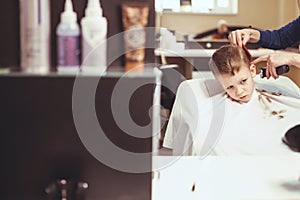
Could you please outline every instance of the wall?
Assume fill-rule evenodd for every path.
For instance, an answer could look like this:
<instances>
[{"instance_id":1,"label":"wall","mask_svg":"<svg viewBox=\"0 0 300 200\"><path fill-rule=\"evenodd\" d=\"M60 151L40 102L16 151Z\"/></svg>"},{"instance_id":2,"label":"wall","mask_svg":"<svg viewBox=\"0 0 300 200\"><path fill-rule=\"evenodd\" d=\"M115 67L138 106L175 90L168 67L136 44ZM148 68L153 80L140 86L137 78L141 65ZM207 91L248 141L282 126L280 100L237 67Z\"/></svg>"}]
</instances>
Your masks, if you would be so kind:
<instances>
[{"instance_id":1,"label":"wall","mask_svg":"<svg viewBox=\"0 0 300 200\"><path fill-rule=\"evenodd\" d=\"M157 24L160 24L161 27L165 27L170 29L175 30L183 34L190 33L196 33L205 31L209 29L215 28L218 20L221 19L225 19L229 24L236 25L243 25L247 26L249 25L260 28L265 29L273 29L278 27L293 19L298 15L297 8L297 0L239 0L238 5L238 15L221 15L187 14L180 13L180 14L165 13L157 19Z\"/></svg>"},{"instance_id":2,"label":"wall","mask_svg":"<svg viewBox=\"0 0 300 200\"><path fill-rule=\"evenodd\" d=\"M297 5L297 0L292 0L288 1L284 0L278 0L279 7L279 25L282 25L287 23L293 19L297 16L299 15L299 9ZM288 2L290 3L287 3Z\"/></svg>"}]
</instances>

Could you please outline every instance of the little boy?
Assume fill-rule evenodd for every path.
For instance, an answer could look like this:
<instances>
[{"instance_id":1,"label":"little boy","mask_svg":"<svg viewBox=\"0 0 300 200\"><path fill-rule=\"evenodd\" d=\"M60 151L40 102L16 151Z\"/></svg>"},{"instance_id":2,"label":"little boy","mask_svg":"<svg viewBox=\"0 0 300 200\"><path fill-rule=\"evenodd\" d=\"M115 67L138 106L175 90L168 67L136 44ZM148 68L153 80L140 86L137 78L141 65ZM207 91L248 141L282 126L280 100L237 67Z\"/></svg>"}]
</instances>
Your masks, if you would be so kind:
<instances>
[{"instance_id":1,"label":"little boy","mask_svg":"<svg viewBox=\"0 0 300 200\"><path fill-rule=\"evenodd\" d=\"M254 83L253 79L256 75L256 69L255 65L251 64L249 59L243 49L235 46L227 45L217 50L213 55L210 61L209 66L211 70L216 78L221 84L228 95L232 100L242 103L247 103L251 99L254 88Z\"/></svg>"},{"instance_id":2,"label":"little boy","mask_svg":"<svg viewBox=\"0 0 300 200\"><path fill-rule=\"evenodd\" d=\"M256 76L256 67L250 61L246 53L241 47L226 45L217 50L213 55L209 63L210 68L216 78L220 82L226 93L219 94L209 98L209 99L193 105L184 103L185 107L174 105L167 129L164 144L165 147L173 149L173 155L195 155L206 156L203 154L218 155L274 155L293 154L282 142L282 138L288 129L300 123L300 100L293 98L267 92L256 90L253 78ZM193 97L193 93L185 94L190 90L186 83L184 95Z\"/></svg>"}]
</instances>

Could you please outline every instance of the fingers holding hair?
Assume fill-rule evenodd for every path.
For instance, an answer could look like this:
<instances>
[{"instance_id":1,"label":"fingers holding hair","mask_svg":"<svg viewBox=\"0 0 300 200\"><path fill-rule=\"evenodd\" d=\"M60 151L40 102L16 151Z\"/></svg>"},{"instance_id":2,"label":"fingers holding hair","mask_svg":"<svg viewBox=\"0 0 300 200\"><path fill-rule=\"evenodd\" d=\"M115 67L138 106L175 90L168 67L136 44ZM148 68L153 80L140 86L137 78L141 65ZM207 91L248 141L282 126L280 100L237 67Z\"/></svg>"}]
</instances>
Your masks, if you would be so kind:
<instances>
[{"instance_id":1,"label":"fingers holding hair","mask_svg":"<svg viewBox=\"0 0 300 200\"><path fill-rule=\"evenodd\" d=\"M245 46L250 39L250 34L245 34L243 38L243 43Z\"/></svg>"},{"instance_id":2,"label":"fingers holding hair","mask_svg":"<svg viewBox=\"0 0 300 200\"><path fill-rule=\"evenodd\" d=\"M244 43L243 40L243 36L244 34L242 30L238 30L237 32L236 30L236 41L238 46L241 47L242 47L243 43Z\"/></svg>"},{"instance_id":3,"label":"fingers holding hair","mask_svg":"<svg viewBox=\"0 0 300 200\"><path fill-rule=\"evenodd\" d=\"M229 35L228 39L230 40L231 45L238 46L242 47L242 41L241 30L235 30L237 31L232 31Z\"/></svg>"},{"instance_id":4,"label":"fingers holding hair","mask_svg":"<svg viewBox=\"0 0 300 200\"><path fill-rule=\"evenodd\" d=\"M231 44L233 45L242 47L242 46L247 44L247 43L250 39L250 33L248 29L241 29L243 30L239 30L233 31L231 32L228 38L229 39Z\"/></svg>"},{"instance_id":5,"label":"fingers holding hair","mask_svg":"<svg viewBox=\"0 0 300 200\"><path fill-rule=\"evenodd\" d=\"M231 45L237 46L236 40L236 36L235 31L234 31L230 33L228 37L228 38L230 41Z\"/></svg>"}]
</instances>

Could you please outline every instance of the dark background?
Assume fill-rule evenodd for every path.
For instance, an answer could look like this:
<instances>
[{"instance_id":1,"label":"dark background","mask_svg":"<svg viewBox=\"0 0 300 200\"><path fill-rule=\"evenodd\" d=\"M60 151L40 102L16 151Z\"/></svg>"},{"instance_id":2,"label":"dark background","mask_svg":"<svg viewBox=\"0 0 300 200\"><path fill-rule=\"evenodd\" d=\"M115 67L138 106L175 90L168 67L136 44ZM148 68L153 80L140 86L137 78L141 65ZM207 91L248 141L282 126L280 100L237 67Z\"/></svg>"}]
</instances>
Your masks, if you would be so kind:
<instances>
[{"instance_id":1,"label":"dark background","mask_svg":"<svg viewBox=\"0 0 300 200\"><path fill-rule=\"evenodd\" d=\"M0 200L32 200L37 199L50 200L45 192L45 188L52 183L63 178L69 181L85 181L90 185L86 193L86 199L94 200L98 199L135 200L151 200L151 172L145 173L129 173L118 171L103 164L92 156L85 147L80 138L74 122L72 104L74 80L80 80L81 85L91 85L98 81L98 77L44 76L20 76L0 75L0 97L1 101L0 108L0 156L1 160L0 169ZM119 80L119 77L106 76L101 78L96 89L95 98L95 110L99 124L104 132L111 142L126 151L139 153L144 152L151 152L152 146L152 130L151 125L139 133L142 138L137 138L127 134L115 122L111 108L111 99L115 86ZM140 126L144 126L150 124L149 111L153 103L153 85L146 84L154 81L155 77L140 77L135 78L123 77L122 80L125 86L123 92L129 91L133 88L140 86L131 97L128 110L133 120ZM105 155L118 160L125 166L132 165L151 168L152 157L149 153L139 160L131 161L125 156L110 154L109 150L103 148L103 141L99 141L98 152L102 151ZM84 105L77 105L78 109L82 110L80 122L87 128L95 111ZM123 103L123 99L116 99L116 105ZM75 198L69 198L73 200L82 200Z\"/></svg>"},{"instance_id":2,"label":"dark background","mask_svg":"<svg viewBox=\"0 0 300 200\"><path fill-rule=\"evenodd\" d=\"M20 67L20 59L19 14L19 0L2 0L0 3L0 24L1 28L0 35L0 67ZM100 1L103 11L103 15L108 19L108 37L112 36L123 31L122 21L121 6L122 2L147 2L150 8L148 23L148 27L155 27L155 21L154 0L128 0L124 1L120 0L102 0ZM63 10L64 6L64 0L50 0L51 16L51 65L56 66L56 42L55 31L60 19L60 14ZM87 0L73 0L73 5L78 17L79 24L81 19L84 15L84 12L87 4ZM112 44L108 44L108 56L114 52L124 48L123 43L123 39ZM154 63L154 49L148 49L146 55L146 63ZM124 60L123 56L113 62L110 66L124 66ZM147 43L150 44L154 43L154 32L153 35L147 35Z\"/></svg>"}]
</instances>

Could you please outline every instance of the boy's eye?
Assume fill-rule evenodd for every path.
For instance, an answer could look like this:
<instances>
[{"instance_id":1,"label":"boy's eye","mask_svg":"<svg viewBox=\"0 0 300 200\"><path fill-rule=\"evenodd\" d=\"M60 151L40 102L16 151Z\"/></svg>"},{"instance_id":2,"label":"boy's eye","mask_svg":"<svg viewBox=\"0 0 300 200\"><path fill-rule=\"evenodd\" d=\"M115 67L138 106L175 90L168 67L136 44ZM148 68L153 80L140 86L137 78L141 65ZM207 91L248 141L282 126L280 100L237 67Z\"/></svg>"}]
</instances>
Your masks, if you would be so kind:
<instances>
[{"instance_id":1,"label":"boy's eye","mask_svg":"<svg viewBox=\"0 0 300 200\"><path fill-rule=\"evenodd\" d=\"M227 87L226 89L228 90L233 88L232 84L231 86Z\"/></svg>"},{"instance_id":2,"label":"boy's eye","mask_svg":"<svg viewBox=\"0 0 300 200\"><path fill-rule=\"evenodd\" d=\"M243 83L244 83L248 80L246 79L245 79L240 82Z\"/></svg>"}]
</instances>

